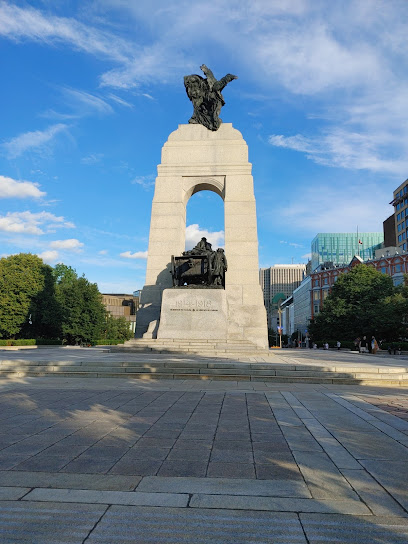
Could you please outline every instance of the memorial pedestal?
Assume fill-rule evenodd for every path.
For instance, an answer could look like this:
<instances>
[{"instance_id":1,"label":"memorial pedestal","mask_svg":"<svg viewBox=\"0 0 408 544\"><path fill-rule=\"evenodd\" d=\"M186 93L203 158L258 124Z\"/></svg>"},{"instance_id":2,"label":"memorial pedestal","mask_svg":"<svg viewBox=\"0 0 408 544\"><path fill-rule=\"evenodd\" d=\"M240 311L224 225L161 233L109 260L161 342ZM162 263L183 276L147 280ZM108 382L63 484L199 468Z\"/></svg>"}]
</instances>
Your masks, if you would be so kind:
<instances>
[{"instance_id":1,"label":"memorial pedestal","mask_svg":"<svg viewBox=\"0 0 408 544\"><path fill-rule=\"evenodd\" d=\"M190 339L227 340L227 303L225 289L205 289L171 288L163 291L159 328L157 334L157 339Z\"/></svg>"}]
</instances>

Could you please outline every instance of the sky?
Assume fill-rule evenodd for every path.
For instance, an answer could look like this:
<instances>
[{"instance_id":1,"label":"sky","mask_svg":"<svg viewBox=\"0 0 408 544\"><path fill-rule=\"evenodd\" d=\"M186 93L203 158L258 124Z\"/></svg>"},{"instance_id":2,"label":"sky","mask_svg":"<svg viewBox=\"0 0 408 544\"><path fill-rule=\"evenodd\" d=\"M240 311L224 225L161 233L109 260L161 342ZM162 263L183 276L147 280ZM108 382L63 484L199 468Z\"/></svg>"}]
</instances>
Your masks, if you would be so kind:
<instances>
[{"instance_id":1,"label":"sky","mask_svg":"<svg viewBox=\"0 0 408 544\"><path fill-rule=\"evenodd\" d=\"M220 78L228 72L239 76L222 91L226 102L221 118L240 131L248 145L257 206L260 267L307 262L312 238L322 232L382 232L382 223L392 212L392 191L408 177L408 59L407 50L408 0L185 0L74 0L0 1L0 257L31 251L52 265L61 262L73 267L106 293L130 293L144 286L152 199L161 150L170 133L189 120L193 110L183 85L183 76L200 72L203 62ZM223 246L223 201L215 193L204 191L192 196L187 207L187 249L206 236L215 247Z\"/></svg>"}]
</instances>

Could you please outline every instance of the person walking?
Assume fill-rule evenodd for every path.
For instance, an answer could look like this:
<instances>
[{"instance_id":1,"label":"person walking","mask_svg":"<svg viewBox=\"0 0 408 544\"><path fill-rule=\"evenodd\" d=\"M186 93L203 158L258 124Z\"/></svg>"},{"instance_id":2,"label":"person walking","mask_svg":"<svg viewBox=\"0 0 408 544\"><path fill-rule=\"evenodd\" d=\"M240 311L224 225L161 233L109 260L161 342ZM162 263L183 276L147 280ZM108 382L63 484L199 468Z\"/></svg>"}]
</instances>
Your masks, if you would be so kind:
<instances>
[{"instance_id":1,"label":"person walking","mask_svg":"<svg viewBox=\"0 0 408 544\"><path fill-rule=\"evenodd\" d=\"M337 350L339 351L341 347L341 342L339 340L336 342Z\"/></svg>"},{"instance_id":2,"label":"person walking","mask_svg":"<svg viewBox=\"0 0 408 544\"><path fill-rule=\"evenodd\" d=\"M360 354L368 352L368 344L366 336L364 335L359 344L359 350Z\"/></svg>"},{"instance_id":3,"label":"person walking","mask_svg":"<svg viewBox=\"0 0 408 544\"><path fill-rule=\"evenodd\" d=\"M378 350L378 344L374 335L373 334L371 341L371 353L375 354Z\"/></svg>"}]
</instances>

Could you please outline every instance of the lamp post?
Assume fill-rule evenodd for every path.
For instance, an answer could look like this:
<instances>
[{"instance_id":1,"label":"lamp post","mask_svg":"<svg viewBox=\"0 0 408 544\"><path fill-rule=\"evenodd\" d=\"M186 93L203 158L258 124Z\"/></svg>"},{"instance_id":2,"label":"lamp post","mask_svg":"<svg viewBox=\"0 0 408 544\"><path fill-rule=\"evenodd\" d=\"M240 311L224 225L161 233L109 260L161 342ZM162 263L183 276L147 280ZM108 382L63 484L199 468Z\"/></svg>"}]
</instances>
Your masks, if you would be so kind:
<instances>
[{"instance_id":1,"label":"lamp post","mask_svg":"<svg viewBox=\"0 0 408 544\"><path fill-rule=\"evenodd\" d=\"M279 304L278 309L279 325L278 329L279 335L279 347L282 348L282 319L281 321L282 310Z\"/></svg>"}]
</instances>

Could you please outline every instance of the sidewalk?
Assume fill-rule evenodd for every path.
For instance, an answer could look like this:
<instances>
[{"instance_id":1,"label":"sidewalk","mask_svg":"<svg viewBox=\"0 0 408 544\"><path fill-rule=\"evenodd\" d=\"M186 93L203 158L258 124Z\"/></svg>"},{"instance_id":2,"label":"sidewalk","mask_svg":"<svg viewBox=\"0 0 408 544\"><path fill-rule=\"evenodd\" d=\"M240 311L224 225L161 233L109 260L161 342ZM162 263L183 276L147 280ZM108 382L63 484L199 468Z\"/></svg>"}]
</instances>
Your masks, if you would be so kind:
<instances>
[{"instance_id":1,"label":"sidewalk","mask_svg":"<svg viewBox=\"0 0 408 544\"><path fill-rule=\"evenodd\" d=\"M60 544L175 543L332 543L404 543L408 541L408 399L405 388L224 381L53 378L2 379L0 385L0 543ZM324 353L314 361L303 355L303 364L355 364L345 353Z\"/></svg>"}]
</instances>

